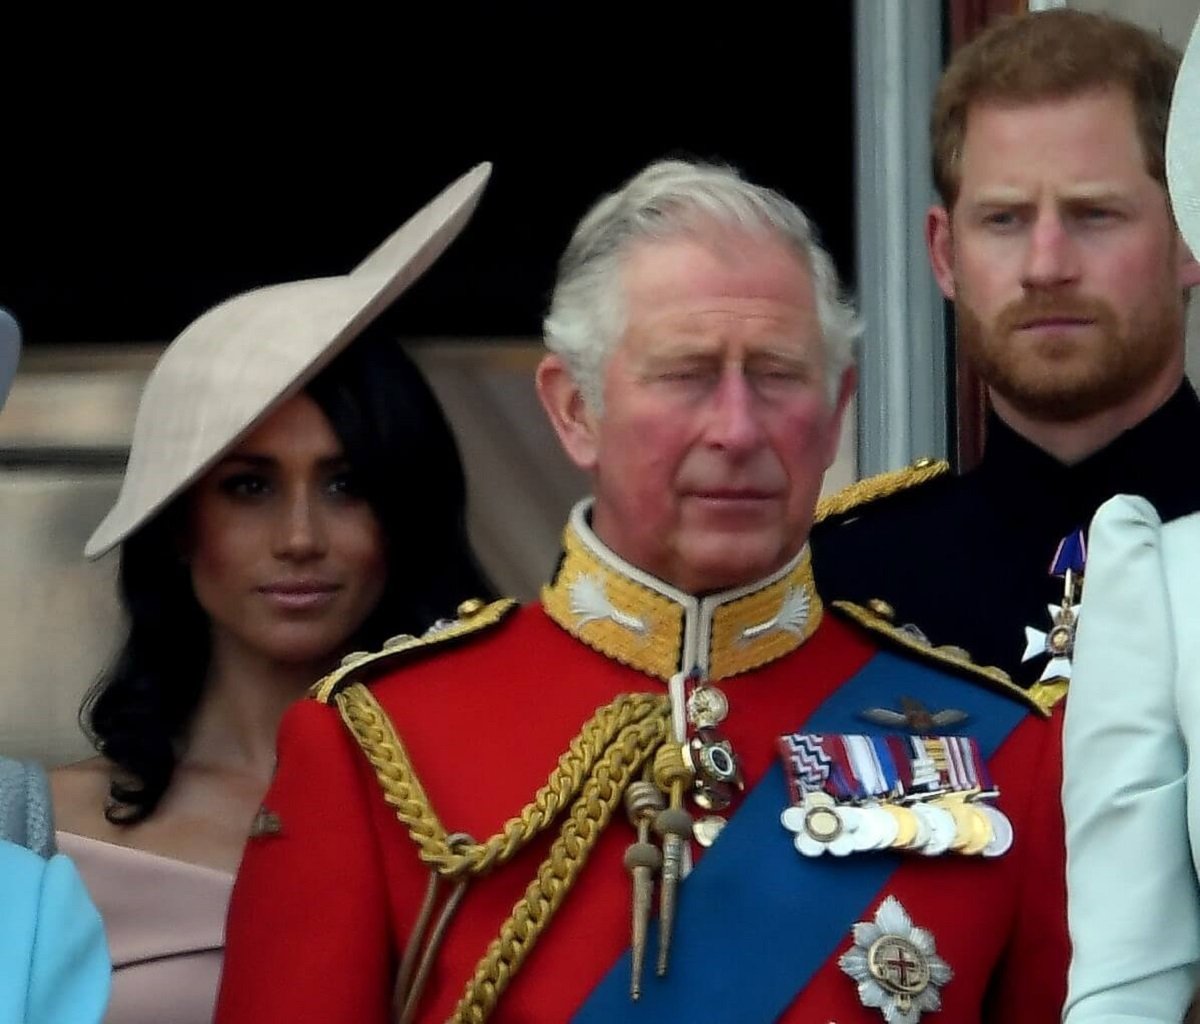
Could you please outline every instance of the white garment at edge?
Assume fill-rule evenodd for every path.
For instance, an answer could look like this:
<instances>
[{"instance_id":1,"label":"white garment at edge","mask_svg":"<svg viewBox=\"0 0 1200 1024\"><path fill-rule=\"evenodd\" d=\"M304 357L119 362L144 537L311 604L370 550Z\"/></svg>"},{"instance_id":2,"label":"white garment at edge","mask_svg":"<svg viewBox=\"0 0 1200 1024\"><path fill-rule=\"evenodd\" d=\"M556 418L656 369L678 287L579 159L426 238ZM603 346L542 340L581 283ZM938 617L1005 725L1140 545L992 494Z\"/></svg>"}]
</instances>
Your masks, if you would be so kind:
<instances>
[{"instance_id":1,"label":"white garment at edge","mask_svg":"<svg viewBox=\"0 0 1200 1024\"><path fill-rule=\"evenodd\" d=\"M1200 896L1197 853L1200 837L1200 759L1189 758L1189 750L1200 738L1200 512L1164 524L1146 500L1120 495L1103 504L1093 521L1065 729L1064 803L1068 846L1068 911L1073 951L1065 1024L1180 1022L1200 983Z\"/></svg>"}]
</instances>

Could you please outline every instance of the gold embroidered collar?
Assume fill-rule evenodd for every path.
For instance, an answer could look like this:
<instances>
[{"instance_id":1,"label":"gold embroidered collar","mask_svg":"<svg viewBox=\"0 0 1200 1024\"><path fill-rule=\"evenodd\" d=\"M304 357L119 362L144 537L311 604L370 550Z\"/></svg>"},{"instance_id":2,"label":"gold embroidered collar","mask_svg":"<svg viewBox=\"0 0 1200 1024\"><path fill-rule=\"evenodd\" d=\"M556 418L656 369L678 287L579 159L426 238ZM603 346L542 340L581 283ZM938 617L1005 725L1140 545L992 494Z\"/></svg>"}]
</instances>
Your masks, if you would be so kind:
<instances>
[{"instance_id":1,"label":"gold embroidered collar","mask_svg":"<svg viewBox=\"0 0 1200 1024\"><path fill-rule=\"evenodd\" d=\"M551 618L574 637L603 654L666 682L676 673L698 668L711 682L743 673L786 655L801 645L818 628L823 607L814 587L808 547L777 572L750 585L696 599L620 559L595 536L587 522L589 498L574 507L564 533L564 555L554 580L542 589L542 604Z\"/></svg>"}]
</instances>

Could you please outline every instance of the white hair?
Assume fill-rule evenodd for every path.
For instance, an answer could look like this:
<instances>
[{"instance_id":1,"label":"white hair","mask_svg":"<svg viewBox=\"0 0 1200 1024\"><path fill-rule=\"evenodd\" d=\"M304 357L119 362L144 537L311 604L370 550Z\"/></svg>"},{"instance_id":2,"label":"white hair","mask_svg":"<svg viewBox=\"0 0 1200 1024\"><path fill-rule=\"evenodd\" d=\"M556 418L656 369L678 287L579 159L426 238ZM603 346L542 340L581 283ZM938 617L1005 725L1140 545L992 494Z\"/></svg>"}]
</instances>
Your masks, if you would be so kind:
<instances>
[{"instance_id":1,"label":"white hair","mask_svg":"<svg viewBox=\"0 0 1200 1024\"><path fill-rule=\"evenodd\" d=\"M581 220L559 262L557 277L544 327L545 345L564 360L590 408L601 412L604 366L625 330L625 299L620 276L623 259L635 242L661 241L702 230L711 224L757 233L772 232L796 252L812 275L826 367L827 390L832 404L843 371L851 362L861 327L855 311L843 294L834 263L819 242L811 221L795 204L773 190L750 183L729 167L672 160L652 163L615 192L600 199Z\"/></svg>"}]
</instances>

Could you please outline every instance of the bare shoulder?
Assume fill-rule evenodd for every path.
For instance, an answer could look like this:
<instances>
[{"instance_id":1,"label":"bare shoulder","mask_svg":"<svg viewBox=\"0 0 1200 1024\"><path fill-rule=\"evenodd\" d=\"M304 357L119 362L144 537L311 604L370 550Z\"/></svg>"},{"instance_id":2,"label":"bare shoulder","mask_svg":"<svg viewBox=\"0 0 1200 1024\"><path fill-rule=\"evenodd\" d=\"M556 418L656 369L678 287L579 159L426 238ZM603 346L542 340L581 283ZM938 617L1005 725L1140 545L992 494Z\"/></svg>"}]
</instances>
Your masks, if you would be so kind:
<instances>
[{"instance_id":1,"label":"bare shoulder","mask_svg":"<svg viewBox=\"0 0 1200 1024\"><path fill-rule=\"evenodd\" d=\"M56 826L63 831L94 837L106 831L107 824L103 813L109 790L112 765L104 758L98 756L53 769L49 774L50 787Z\"/></svg>"}]
</instances>

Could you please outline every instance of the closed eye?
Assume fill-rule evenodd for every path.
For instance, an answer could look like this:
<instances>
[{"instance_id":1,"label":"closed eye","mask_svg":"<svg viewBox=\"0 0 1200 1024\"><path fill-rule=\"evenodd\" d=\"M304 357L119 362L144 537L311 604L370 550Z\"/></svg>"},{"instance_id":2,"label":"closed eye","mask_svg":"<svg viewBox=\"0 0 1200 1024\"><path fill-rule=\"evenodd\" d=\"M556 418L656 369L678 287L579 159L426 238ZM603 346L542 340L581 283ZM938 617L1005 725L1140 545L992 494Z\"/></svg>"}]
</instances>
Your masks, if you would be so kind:
<instances>
[{"instance_id":1,"label":"closed eye","mask_svg":"<svg viewBox=\"0 0 1200 1024\"><path fill-rule=\"evenodd\" d=\"M754 384L778 387L806 384L813 381L816 371L810 360L773 356L751 357L744 370L748 379Z\"/></svg>"},{"instance_id":2,"label":"closed eye","mask_svg":"<svg viewBox=\"0 0 1200 1024\"><path fill-rule=\"evenodd\" d=\"M807 367L772 367L752 370L750 375L754 378L760 380L780 382L802 382L810 379L811 374Z\"/></svg>"},{"instance_id":3,"label":"closed eye","mask_svg":"<svg viewBox=\"0 0 1200 1024\"><path fill-rule=\"evenodd\" d=\"M720 366L708 360L686 360L684 361L672 361L649 368L649 379L665 383L696 384L706 383L716 379L720 372Z\"/></svg>"}]
</instances>

